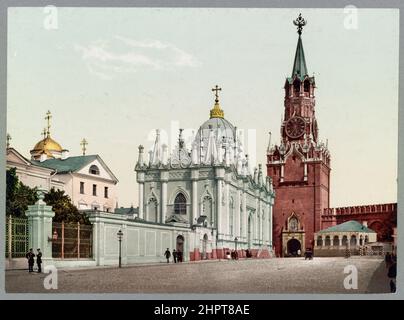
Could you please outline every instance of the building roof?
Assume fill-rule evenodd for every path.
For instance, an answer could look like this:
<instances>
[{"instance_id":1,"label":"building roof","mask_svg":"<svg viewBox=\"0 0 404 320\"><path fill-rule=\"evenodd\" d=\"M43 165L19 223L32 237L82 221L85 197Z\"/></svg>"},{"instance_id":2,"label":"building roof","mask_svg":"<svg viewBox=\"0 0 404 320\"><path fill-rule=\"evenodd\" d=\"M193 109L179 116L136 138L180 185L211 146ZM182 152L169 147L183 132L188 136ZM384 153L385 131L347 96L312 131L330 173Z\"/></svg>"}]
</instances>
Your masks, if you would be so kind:
<instances>
[{"instance_id":1,"label":"building roof","mask_svg":"<svg viewBox=\"0 0 404 320\"><path fill-rule=\"evenodd\" d=\"M324 229L319 231L318 233L340 232L352 232L371 233L376 233L374 230L370 229L358 222L353 220L351 220L341 224Z\"/></svg>"},{"instance_id":2,"label":"building roof","mask_svg":"<svg viewBox=\"0 0 404 320\"><path fill-rule=\"evenodd\" d=\"M35 165L56 170L58 173L62 173L75 172L79 170L94 160L99 157L96 155L86 155L84 156L77 156L69 157L65 159L49 159L42 162L34 160L30 161Z\"/></svg>"},{"instance_id":3,"label":"building roof","mask_svg":"<svg viewBox=\"0 0 404 320\"><path fill-rule=\"evenodd\" d=\"M133 207L126 208L122 207L118 208L115 208L114 213L116 214L129 215L138 214L139 208L135 208L132 206Z\"/></svg>"}]
</instances>

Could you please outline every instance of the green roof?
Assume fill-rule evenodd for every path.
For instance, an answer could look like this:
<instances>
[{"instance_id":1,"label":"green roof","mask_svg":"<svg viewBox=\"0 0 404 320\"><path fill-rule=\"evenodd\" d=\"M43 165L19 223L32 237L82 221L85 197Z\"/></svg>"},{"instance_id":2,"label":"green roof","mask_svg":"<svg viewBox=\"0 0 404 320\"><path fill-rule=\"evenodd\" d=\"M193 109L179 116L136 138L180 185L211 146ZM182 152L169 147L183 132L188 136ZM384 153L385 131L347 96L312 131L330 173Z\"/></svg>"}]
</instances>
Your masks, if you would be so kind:
<instances>
[{"instance_id":1,"label":"green roof","mask_svg":"<svg viewBox=\"0 0 404 320\"><path fill-rule=\"evenodd\" d=\"M49 159L42 162L38 161L31 161L32 164L42 167L57 170L58 173L64 173L75 172L79 170L89 163L97 159L98 155L87 155L85 156L79 156L69 157L63 160L61 159Z\"/></svg>"},{"instance_id":2,"label":"green roof","mask_svg":"<svg viewBox=\"0 0 404 320\"><path fill-rule=\"evenodd\" d=\"M373 230L366 227L357 221L351 220L338 225L327 228L320 231L318 233L340 232L355 232L372 233L376 233Z\"/></svg>"},{"instance_id":3,"label":"green roof","mask_svg":"<svg viewBox=\"0 0 404 320\"><path fill-rule=\"evenodd\" d=\"M301 36L299 35L296 51L295 56L292 74L292 78L296 75L297 75L301 78L308 74L308 70L307 70L305 58Z\"/></svg>"}]
</instances>

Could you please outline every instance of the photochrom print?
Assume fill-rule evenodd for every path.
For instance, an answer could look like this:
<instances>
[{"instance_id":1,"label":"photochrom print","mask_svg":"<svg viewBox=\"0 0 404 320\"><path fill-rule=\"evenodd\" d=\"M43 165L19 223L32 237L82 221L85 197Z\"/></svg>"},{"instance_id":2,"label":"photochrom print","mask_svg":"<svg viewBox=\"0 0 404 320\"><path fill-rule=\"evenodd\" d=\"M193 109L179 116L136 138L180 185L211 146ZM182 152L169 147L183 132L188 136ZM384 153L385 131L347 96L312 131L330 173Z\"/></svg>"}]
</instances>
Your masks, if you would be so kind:
<instances>
[{"instance_id":1,"label":"photochrom print","mask_svg":"<svg viewBox=\"0 0 404 320\"><path fill-rule=\"evenodd\" d=\"M49 7L9 7L7 27L7 115L5 240L5 284L7 293L132 293L265 294L340 293L345 294L396 293L397 230L397 190L399 13L397 9L361 9L351 6L331 9L299 8L189 8Z\"/></svg>"}]
</instances>

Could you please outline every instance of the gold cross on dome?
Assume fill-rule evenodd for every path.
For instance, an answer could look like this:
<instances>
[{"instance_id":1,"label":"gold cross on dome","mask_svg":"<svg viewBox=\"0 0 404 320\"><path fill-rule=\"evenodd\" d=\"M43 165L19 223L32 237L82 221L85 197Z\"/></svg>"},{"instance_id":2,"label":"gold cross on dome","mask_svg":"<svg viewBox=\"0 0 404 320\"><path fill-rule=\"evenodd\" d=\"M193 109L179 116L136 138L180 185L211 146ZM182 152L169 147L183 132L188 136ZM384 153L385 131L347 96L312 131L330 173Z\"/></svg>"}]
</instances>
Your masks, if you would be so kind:
<instances>
[{"instance_id":1,"label":"gold cross on dome","mask_svg":"<svg viewBox=\"0 0 404 320\"><path fill-rule=\"evenodd\" d=\"M51 125L50 124L50 120L52 117L51 112L48 110L46 114L45 120L47 120L47 135L50 135L50 129Z\"/></svg>"},{"instance_id":2,"label":"gold cross on dome","mask_svg":"<svg viewBox=\"0 0 404 320\"><path fill-rule=\"evenodd\" d=\"M83 138L80 144L82 147L82 151L84 156L85 155L86 149L86 145L88 145L88 143L85 138Z\"/></svg>"},{"instance_id":3,"label":"gold cross on dome","mask_svg":"<svg viewBox=\"0 0 404 320\"><path fill-rule=\"evenodd\" d=\"M223 89L218 87L220 86L216 85L215 88L212 88L212 92L215 92L215 101L216 103L219 102L219 97L218 92L222 90Z\"/></svg>"}]
</instances>

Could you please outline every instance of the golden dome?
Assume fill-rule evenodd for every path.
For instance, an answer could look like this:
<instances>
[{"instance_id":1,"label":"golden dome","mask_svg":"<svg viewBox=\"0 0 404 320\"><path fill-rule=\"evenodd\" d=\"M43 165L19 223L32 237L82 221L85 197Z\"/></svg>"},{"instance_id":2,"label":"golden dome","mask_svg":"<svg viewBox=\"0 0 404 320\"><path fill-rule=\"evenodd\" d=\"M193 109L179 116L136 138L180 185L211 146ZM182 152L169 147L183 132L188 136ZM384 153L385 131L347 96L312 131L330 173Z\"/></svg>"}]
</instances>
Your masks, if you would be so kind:
<instances>
[{"instance_id":1,"label":"golden dome","mask_svg":"<svg viewBox=\"0 0 404 320\"><path fill-rule=\"evenodd\" d=\"M39 152L44 152L48 153L48 151L61 152L63 150L60 144L54 140L49 136L47 136L47 137L38 142L34 147L32 151Z\"/></svg>"}]
</instances>

